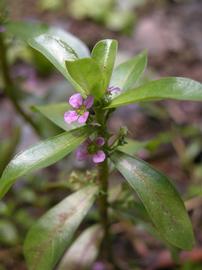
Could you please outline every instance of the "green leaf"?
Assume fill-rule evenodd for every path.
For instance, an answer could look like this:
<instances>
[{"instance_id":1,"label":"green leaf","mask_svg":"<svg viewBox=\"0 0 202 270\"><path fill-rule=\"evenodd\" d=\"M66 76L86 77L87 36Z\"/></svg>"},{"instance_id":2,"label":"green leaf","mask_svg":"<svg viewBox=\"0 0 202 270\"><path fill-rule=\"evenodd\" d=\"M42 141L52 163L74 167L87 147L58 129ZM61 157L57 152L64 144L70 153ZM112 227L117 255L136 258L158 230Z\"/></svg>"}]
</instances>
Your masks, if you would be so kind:
<instances>
[{"instance_id":1,"label":"green leaf","mask_svg":"<svg viewBox=\"0 0 202 270\"><path fill-rule=\"evenodd\" d=\"M35 49L39 51L58 69L72 84L76 89L78 91L84 94L78 85L71 77L68 73L65 65L65 61L69 60L73 61L82 57L90 56L88 50L82 42L72 35L60 29L50 28L46 33L33 37L28 40L29 45Z\"/></svg>"},{"instance_id":2,"label":"green leaf","mask_svg":"<svg viewBox=\"0 0 202 270\"><path fill-rule=\"evenodd\" d=\"M32 108L40 113L58 126L67 131L75 129L80 127L84 125L76 122L69 124L67 124L64 120L64 113L72 108L70 106L67 102L65 103L58 103L46 105L33 106Z\"/></svg>"},{"instance_id":3,"label":"green leaf","mask_svg":"<svg viewBox=\"0 0 202 270\"><path fill-rule=\"evenodd\" d=\"M27 235L24 245L24 252L28 267L29 270L50 270L55 269L55 266L63 254L65 250L69 245L72 239L73 235L83 219L91 207L94 201L98 191L98 188L95 186L90 186L82 189L74 193L66 198L50 210L35 223L31 228Z\"/></svg>"},{"instance_id":4,"label":"green leaf","mask_svg":"<svg viewBox=\"0 0 202 270\"><path fill-rule=\"evenodd\" d=\"M93 59L97 62L101 69L104 74L105 78L105 86L108 87L111 77L115 61L116 57L118 44L116 40L106 39L107 40L102 40L97 43L93 49L91 54Z\"/></svg>"},{"instance_id":5,"label":"green leaf","mask_svg":"<svg viewBox=\"0 0 202 270\"><path fill-rule=\"evenodd\" d=\"M44 168L56 162L64 157L72 151L87 138L90 132L87 127L83 127L72 131L66 132L51 138L44 141L40 142L34 146L15 156L10 162L5 169L1 177L0 182L0 198L2 198L14 183L16 179L26 174L39 169Z\"/></svg>"},{"instance_id":6,"label":"green leaf","mask_svg":"<svg viewBox=\"0 0 202 270\"><path fill-rule=\"evenodd\" d=\"M144 84L137 88L126 91L113 99L107 107L108 108L118 107L121 106L137 102L150 101L165 99L187 100L196 101L202 101L202 84L196 81L187 78L175 77L166 77L168 78L163 78L159 80L152 81L148 83Z\"/></svg>"},{"instance_id":7,"label":"green leaf","mask_svg":"<svg viewBox=\"0 0 202 270\"><path fill-rule=\"evenodd\" d=\"M136 192L144 205L151 219L161 235L161 236L171 244L182 249L192 249L194 242L194 238L191 224L182 200L179 195L167 177L162 174L143 161L120 152L118 152L113 154L111 158L116 167Z\"/></svg>"},{"instance_id":8,"label":"green leaf","mask_svg":"<svg viewBox=\"0 0 202 270\"><path fill-rule=\"evenodd\" d=\"M146 51L143 51L143 52L139 54L133 58L121 64L117 67L115 69L112 75L112 77L110 85L114 86L118 86L123 91L125 91L129 89L134 86L143 73L146 67L147 63L147 56Z\"/></svg>"},{"instance_id":9,"label":"green leaf","mask_svg":"<svg viewBox=\"0 0 202 270\"><path fill-rule=\"evenodd\" d=\"M81 59L74 61L66 61L66 65L68 72L74 81L76 81L82 90L87 95L92 95L97 99L101 98L103 95L106 89L105 88L105 79L98 64L96 63L94 59L90 58L83 58L85 59Z\"/></svg>"},{"instance_id":10,"label":"green leaf","mask_svg":"<svg viewBox=\"0 0 202 270\"><path fill-rule=\"evenodd\" d=\"M25 22L13 22L6 25L7 30L18 37L26 41L33 47L38 50L48 58L54 65L58 64L63 66L62 73L66 74L66 70L64 60L68 60L70 56L70 58L79 58L88 57L90 54L89 50L85 44L80 40L74 36L70 33L63 30L59 28L53 27L48 27L47 25L40 23L32 23L27 21Z\"/></svg>"},{"instance_id":11,"label":"green leaf","mask_svg":"<svg viewBox=\"0 0 202 270\"><path fill-rule=\"evenodd\" d=\"M84 94L78 85L71 77L68 73L65 65L65 61L69 60L73 60L85 57L89 57L90 54L88 49L84 43L80 40L71 34L60 29L53 27L48 28L48 27L42 24L32 23L27 22L22 23L18 22L16 23L12 23L8 24L8 30L22 39L23 39L32 47L40 52L72 83L76 90Z\"/></svg>"},{"instance_id":12,"label":"green leaf","mask_svg":"<svg viewBox=\"0 0 202 270\"><path fill-rule=\"evenodd\" d=\"M90 269L93 263L96 259L98 255L99 251L99 247L102 239L103 237L103 231L100 225L94 225L84 231L75 241L66 253L61 261L57 270L76 270L74 269L85 270Z\"/></svg>"}]
</instances>

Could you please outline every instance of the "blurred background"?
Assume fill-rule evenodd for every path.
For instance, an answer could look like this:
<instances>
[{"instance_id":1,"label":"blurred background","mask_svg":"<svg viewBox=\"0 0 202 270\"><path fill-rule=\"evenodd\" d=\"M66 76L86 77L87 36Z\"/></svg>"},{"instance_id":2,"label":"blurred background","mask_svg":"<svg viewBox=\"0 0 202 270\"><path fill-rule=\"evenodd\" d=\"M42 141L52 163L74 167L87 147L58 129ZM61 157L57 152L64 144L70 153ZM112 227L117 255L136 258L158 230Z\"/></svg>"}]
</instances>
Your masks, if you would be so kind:
<instances>
[{"instance_id":1,"label":"blurred background","mask_svg":"<svg viewBox=\"0 0 202 270\"><path fill-rule=\"evenodd\" d=\"M116 185L119 175L111 175L114 183L114 197L119 196L112 199L120 220L114 214L112 221L113 247L116 253L117 264L120 268L105 265L98 257L91 269L97 270L114 269L134 270L139 269L153 270L158 269L165 269L198 270L202 269L202 141L202 103L192 102L162 101L161 102L138 104L118 109L111 119L109 124L112 131L116 132L120 126L127 125L130 138L147 143L140 143L138 154L156 168L170 176L186 203L186 207L191 217L196 237L196 245L192 251L186 252L180 252L177 267L172 255L172 250L156 237L144 212L142 212L137 197L137 205L130 205L134 198L129 195L127 188L123 186L120 191L120 182ZM185 76L202 82L202 1L197 0L66 0L4 0L5 10L0 4L0 16L9 21L37 21L60 27L72 33L86 43L91 50L99 39L113 38L119 41L119 50L117 58L117 64L130 58L144 49L148 50L149 64L141 83L164 76ZM73 90L69 84L43 56L29 47L10 33L5 33L10 76L16 87L16 97L19 101L23 109L30 113L31 117L37 124L39 132L35 132L16 111L12 103L5 93L1 74L0 76L0 175L13 155L43 138L57 134L60 130L32 109L32 105L54 103L66 100ZM22 253L22 243L29 228L41 215L63 198L71 191L77 189L79 185L78 174L82 174L88 164L79 164L72 155L55 165L21 179L0 203L0 270L27 270ZM82 226L95 222L97 218L93 211ZM73 166L75 172L71 174Z\"/></svg>"}]
</instances>

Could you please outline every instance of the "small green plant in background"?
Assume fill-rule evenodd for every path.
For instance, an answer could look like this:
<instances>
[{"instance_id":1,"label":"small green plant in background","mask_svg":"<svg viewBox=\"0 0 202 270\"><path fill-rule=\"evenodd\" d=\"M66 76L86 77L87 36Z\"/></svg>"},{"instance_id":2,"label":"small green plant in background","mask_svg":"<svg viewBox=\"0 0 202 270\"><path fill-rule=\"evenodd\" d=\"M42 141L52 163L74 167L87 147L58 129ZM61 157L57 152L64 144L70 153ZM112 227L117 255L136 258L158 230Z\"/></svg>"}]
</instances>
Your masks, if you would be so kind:
<instances>
[{"instance_id":1,"label":"small green plant in background","mask_svg":"<svg viewBox=\"0 0 202 270\"><path fill-rule=\"evenodd\" d=\"M95 0L74 0L70 1L54 0L39 0L39 8L42 10L46 10L53 11L57 10L66 9L67 14L77 20L90 19L105 26L109 29L113 31L121 31L125 33L131 33L135 23L136 19L136 15L134 9L146 3L146 0L127 0L123 1L117 0L97 0L95 5Z\"/></svg>"},{"instance_id":2,"label":"small green plant in background","mask_svg":"<svg viewBox=\"0 0 202 270\"><path fill-rule=\"evenodd\" d=\"M129 104L167 99L202 101L202 85L198 82L187 78L175 77L169 77L148 82L139 86L136 84L147 66L147 55L145 51L114 68L118 45L116 40L107 39L99 41L94 47L91 54L84 43L72 35L60 29L31 24L11 23L6 25L6 30L12 32L26 40L29 45L44 55L64 76L71 83L75 90L67 102L35 106L35 109L63 130L61 134L47 139L16 155L9 163L3 172L0 181L0 195L2 199L18 178L55 163L75 150L77 160L89 160L93 165L92 171L76 175L79 180L79 189L53 207L32 226L27 235L24 245L24 253L29 270L45 270L60 269L71 269L79 264L79 269L87 269L98 256L98 246L100 246L103 259L110 260L112 255L110 229L114 219L109 213L119 211L131 211L137 202L128 192L126 208L119 209L114 201L123 200L123 198L112 198L115 192L110 186L110 174L116 170L122 175L125 181L138 196L140 200L139 204L144 210L143 218L148 216L157 235L168 245L180 249L192 249L194 242L194 237L191 222L185 209L183 201L167 176L157 171L148 164L131 153L130 145L133 145L133 141L127 138L127 128L122 126L117 134L112 134L107 124L110 117L117 108ZM75 232L93 205L99 215L99 220L86 230L72 243ZM88 257L81 258L79 254L85 254L85 250L90 247L92 251ZM122 218L121 214L115 218ZM91 240L96 238L96 242Z\"/></svg>"}]
</instances>

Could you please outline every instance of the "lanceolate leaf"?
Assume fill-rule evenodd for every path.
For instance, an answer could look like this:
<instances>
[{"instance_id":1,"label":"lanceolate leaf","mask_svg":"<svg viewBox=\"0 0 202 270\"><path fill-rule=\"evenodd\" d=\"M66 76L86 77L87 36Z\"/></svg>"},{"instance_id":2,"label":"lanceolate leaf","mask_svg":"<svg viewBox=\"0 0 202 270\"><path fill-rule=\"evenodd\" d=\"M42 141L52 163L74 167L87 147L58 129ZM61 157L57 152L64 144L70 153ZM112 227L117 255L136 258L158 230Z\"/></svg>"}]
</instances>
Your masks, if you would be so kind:
<instances>
[{"instance_id":1,"label":"lanceolate leaf","mask_svg":"<svg viewBox=\"0 0 202 270\"><path fill-rule=\"evenodd\" d=\"M89 57L90 54L88 49L84 43L80 40L71 34L60 29L52 27L50 28L42 24L32 23L26 22L22 23L23 22L12 23L8 24L8 30L18 37L24 39L32 47L40 52L72 83L76 90L84 94L78 85L69 75L66 69L65 65L65 61L69 60L73 60L85 57Z\"/></svg>"},{"instance_id":2,"label":"lanceolate leaf","mask_svg":"<svg viewBox=\"0 0 202 270\"><path fill-rule=\"evenodd\" d=\"M90 131L85 127L83 127L72 131L66 132L41 142L19 154L14 157L5 169L0 180L0 198L2 198L14 183L17 178L29 173L38 169L44 168L56 162L64 157L72 151L88 137Z\"/></svg>"},{"instance_id":3,"label":"lanceolate leaf","mask_svg":"<svg viewBox=\"0 0 202 270\"><path fill-rule=\"evenodd\" d=\"M135 191L136 191L138 195L145 207L151 219L161 235L161 236L171 244L182 249L190 249L193 247L194 239L192 227L183 203L179 195L167 177L162 174L143 161L120 152L112 154L112 160L117 168Z\"/></svg>"},{"instance_id":4,"label":"lanceolate leaf","mask_svg":"<svg viewBox=\"0 0 202 270\"><path fill-rule=\"evenodd\" d=\"M29 45L35 49L39 51L58 69L72 84L76 90L84 94L77 83L71 78L68 73L65 66L65 61L70 60L72 61L81 58L79 57L84 57L88 56L88 51L85 45L79 40L71 34L59 29L51 28L47 32L40 35L35 36L29 39L28 40Z\"/></svg>"},{"instance_id":5,"label":"lanceolate leaf","mask_svg":"<svg viewBox=\"0 0 202 270\"><path fill-rule=\"evenodd\" d=\"M91 186L82 189L74 193L65 199L49 211L36 222L31 228L26 238L24 246L24 252L29 269L30 270L53 270L58 261L61 257L66 249L69 245L74 233L87 213L91 207L98 191L98 188L95 186Z\"/></svg>"},{"instance_id":6,"label":"lanceolate leaf","mask_svg":"<svg viewBox=\"0 0 202 270\"><path fill-rule=\"evenodd\" d=\"M133 58L121 64L117 67L115 69L112 75L112 77L110 85L114 86L118 86L123 91L125 91L132 88L141 76L143 73L146 67L147 63L147 56L146 51L143 51L143 52L139 54Z\"/></svg>"},{"instance_id":7,"label":"lanceolate leaf","mask_svg":"<svg viewBox=\"0 0 202 270\"><path fill-rule=\"evenodd\" d=\"M59 37L49 33L46 33L39 35L28 40L29 45L35 49L41 52L68 80L69 78L68 74L65 68L65 60L74 60L78 59L78 56L74 49L72 48L67 44Z\"/></svg>"},{"instance_id":8,"label":"lanceolate leaf","mask_svg":"<svg viewBox=\"0 0 202 270\"><path fill-rule=\"evenodd\" d=\"M58 126L67 131L75 129L82 126L84 125L76 122L70 123L72 124L67 124L64 120L64 112L69 110L71 109L67 102L65 103L61 103L51 104L47 105L33 106L33 109L39 112L47 118Z\"/></svg>"},{"instance_id":9,"label":"lanceolate leaf","mask_svg":"<svg viewBox=\"0 0 202 270\"><path fill-rule=\"evenodd\" d=\"M169 99L183 100L202 101L202 84L196 81L187 78L175 77L168 77L158 80L149 82L137 88L126 91L113 99L107 107L108 108L118 107L121 106L137 102L150 101L154 100Z\"/></svg>"},{"instance_id":10,"label":"lanceolate leaf","mask_svg":"<svg viewBox=\"0 0 202 270\"><path fill-rule=\"evenodd\" d=\"M92 264L96 259L98 255L99 249L100 244L103 237L103 231L100 225L95 225L85 230L75 241L72 245L67 251L62 260L57 270L78 270L76 269L82 270L86 270L91 268Z\"/></svg>"},{"instance_id":11,"label":"lanceolate leaf","mask_svg":"<svg viewBox=\"0 0 202 270\"><path fill-rule=\"evenodd\" d=\"M107 40L102 40L98 42L95 46L92 51L92 57L99 65L101 69L104 74L105 78L105 86L107 87L109 84L111 77L115 61L117 52L117 49L118 45L116 40L106 39Z\"/></svg>"},{"instance_id":12,"label":"lanceolate leaf","mask_svg":"<svg viewBox=\"0 0 202 270\"><path fill-rule=\"evenodd\" d=\"M81 59L74 61L66 61L66 65L68 73L69 73L74 81L76 81L82 90L87 95L92 95L97 99L101 98L103 95L106 89L105 88L105 79L99 66L95 61L94 59L90 58L83 58L85 59Z\"/></svg>"},{"instance_id":13,"label":"lanceolate leaf","mask_svg":"<svg viewBox=\"0 0 202 270\"><path fill-rule=\"evenodd\" d=\"M90 55L89 51L86 45L80 40L71 34L61 29L54 27L49 27L43 24L38 23L22 22L16 22L7 24L7 29L19 38L23 39L29 43L33 47L38 50L52 62L62 73L66 76L65 60L87 57Z\"/></svg>"}]
</instances>

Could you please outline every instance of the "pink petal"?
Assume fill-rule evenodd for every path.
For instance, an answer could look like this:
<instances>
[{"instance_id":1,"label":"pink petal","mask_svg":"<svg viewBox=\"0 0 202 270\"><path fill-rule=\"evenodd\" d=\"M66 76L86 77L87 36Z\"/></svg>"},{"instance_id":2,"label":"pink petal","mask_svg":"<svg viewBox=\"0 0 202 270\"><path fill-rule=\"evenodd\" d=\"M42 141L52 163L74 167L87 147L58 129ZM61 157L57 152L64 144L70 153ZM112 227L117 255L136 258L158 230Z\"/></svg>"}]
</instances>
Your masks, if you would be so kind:
<instances>
[{"instance_id":1,"label":"pink petal","mask_svg":"<svg viewBox=\"0 0 202 270\"><path fill-rule=\"evenodd\" d=\"M73 122L77 121L78 117L79 117L76 111L68 111L64 113L64 121L69 124L71 124Z\"/></svg>"},{"instance_id":2,"label":"pink petal","mask_svg":"<svg viewBox=\"0 0 202 270\"><path fill-rule=\"evenodd\" d=\"M105 141L103 137L97 137L95 141L97 145L102 146L105 144Z\"/></svg>"},{"instance_id":3,"label":"pink petal","mask_svg":"<svg viewBox=\"0 0 202 270\"><path fill-rule=\"evenodd\" d=\"M77 160L81 160L79 161L87 159L88 155L87 149L87 145L85 143L81 145L76 151L76 156Z\"/></svg>"},{"instance_id":4,"label":"pink petal","mask_svg":"<svg viewBox=\"0 0 202 270\"><path fill-rule=\"evenodd\" d=\"M84 101L83 103L87 109L91 108L94 102L94 100L93 96L88 96Z\"/></svg>"},{"instance_id":5,"label":"pink petal","mask_svg":"<svg viewBox=\"0 0 202 270\"><path fill-rule=\"evenodd\" d=\"M90 113L86 111L86 112L83 113L83 115L79 116L78 121L78 123L82 124L86 122L88 118L89 114Z\"/></svg>"},{"instance_id":6,"label":"pink petal","mask_svg":"<svg viewBox=\"0 0 202 270\"><path fill-rule=\"evenodd\" d=\"M75 93L77 94L72 95L69 100L69 104L74 108L78 109L83 103L83 98L80 93Z\"/></svg>"},{"instance_id":7,"label":"pink petal","mask_svg":"<svg viewBox=\"0 0 202 270\"><path fill-rule=\"evenodd\" d=\"M93 162L96 163L100 163L104 161L106 157L105 153L103 152L105 151L100 150L98 151L96 151L98 152L93 155Z\"/></svg>"}]
</instances>

